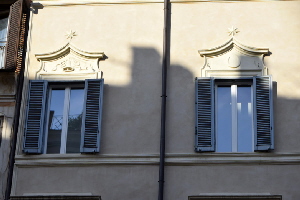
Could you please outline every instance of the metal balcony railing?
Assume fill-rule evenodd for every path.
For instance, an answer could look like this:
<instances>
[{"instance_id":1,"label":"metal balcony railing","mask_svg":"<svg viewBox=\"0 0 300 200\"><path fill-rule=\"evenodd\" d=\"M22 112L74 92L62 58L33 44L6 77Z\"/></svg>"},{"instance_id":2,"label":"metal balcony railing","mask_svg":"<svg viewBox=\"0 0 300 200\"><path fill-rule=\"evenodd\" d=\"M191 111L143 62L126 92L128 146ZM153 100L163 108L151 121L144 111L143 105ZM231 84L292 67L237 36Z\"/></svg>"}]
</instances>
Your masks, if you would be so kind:
<instances>
[{"instance_id":1,"label":"metal balcony railing","mask_svg":"<svg viewBox=\"0 0 300 200\"><path fill-rule=\"evenodd\" d=\"M81 124L82 116L81 114L78 114L74 115L69 115L68 122L68 128L71 129L79 129L81 128ZM62 115L57 115L53 116L50 127L50 130L60 130L62 129L63 117Z\"/></svg>"}]
</instances>

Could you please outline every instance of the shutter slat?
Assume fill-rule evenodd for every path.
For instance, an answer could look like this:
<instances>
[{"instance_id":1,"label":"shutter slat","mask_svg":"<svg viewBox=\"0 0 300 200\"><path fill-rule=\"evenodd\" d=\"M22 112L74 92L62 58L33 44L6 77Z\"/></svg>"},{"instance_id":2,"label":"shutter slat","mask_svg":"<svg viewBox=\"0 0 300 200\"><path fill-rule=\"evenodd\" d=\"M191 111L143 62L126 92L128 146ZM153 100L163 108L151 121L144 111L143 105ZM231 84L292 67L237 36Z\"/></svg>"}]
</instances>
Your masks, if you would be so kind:
<instances>
[{"instance_id":1,"label":"shutter slat","mask_svg":"<svg viewBox=\"0 0 300 200\"><path fill-rule=\"evenodd\" d=\"M25 131L23 147L23 151L26 153L42 153L42 142L44 131L44 119L46 102L47 82L48 81L30 81L29 86L29 90L28 103L26 120L25 125Z\"/></svg>"},{"instance_id":2,"label":"shutter slat","mask_svg":"<svg viewBox=\"0 0 300 200\"><path fill-rule=\"evenodd\" d=\"M103 79L92 79L90 80L86 80L85 87L86 92L85 93L85 106L84 111L82 132L81 143L81 153L92 153L99 152L100 146L101 124L102 110L103 88Z\"/></svg>"},{"instance_id":3,"label":"shutter slat","mask_svg":"<svg viewBox=\"0 0 300 200\"><path fill-rule=\"evenodd\" d=\"M255 105L255 116L254 116L256 132L255 139L255 151L264 151L274 149L274 144L273 121L273 112L272 89L272 81L270 76L265 76L263 77L254 77L254 85L255 93L254 91L255 99L254 97Z\"/></svg>"},{"instance_id":4,"label":"shutter slat","mask_svg":"<svg viewBox=\"0 0 300 200\"><path fill-rule=\"evenodd\" d=\"M18 0L18 1L11 5L10 10L9 20L8 33L8 38L7 43L6 54L5 65L6 69L15 69L17 64L17 58L18 50L19 38L21 26L22 12L23 4L23 0Z\"/></svg>"},{"instance_id":5,"label":"shutter slat","mask_svg":"<svg viewBox=\"0 0 300 200\"><path fill-rule=\"evenodd\" d=\"M203 152L208 151L215 151L214 132L214 101L213 82L213 78L197 78L196 81L196 117L195 138L196 136L195 143L195 150Z\"/></svg>"}]
</instances>

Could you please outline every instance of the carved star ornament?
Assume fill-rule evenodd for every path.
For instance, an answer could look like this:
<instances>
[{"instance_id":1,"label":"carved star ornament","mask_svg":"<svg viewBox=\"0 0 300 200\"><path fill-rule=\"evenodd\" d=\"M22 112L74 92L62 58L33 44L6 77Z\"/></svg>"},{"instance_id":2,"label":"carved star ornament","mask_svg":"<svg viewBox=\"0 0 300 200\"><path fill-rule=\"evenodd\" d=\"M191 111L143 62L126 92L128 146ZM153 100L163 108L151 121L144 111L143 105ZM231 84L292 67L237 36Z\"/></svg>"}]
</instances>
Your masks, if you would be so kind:
<instances>
[{"instance_id":1,"label":"carved star ornament","mask_svg":"<svg viewBox=\"0 0 300 200\"><path fill-rule=\"evenodd\" d=\"M65 35L67 39L71 40L73 37L77 36L76 32L72 30L68 31L70 32L66 32L68 33Z\"/></svg>"},{"instance_id":2,"label":"carved star ornament","mask_svg":"<svg viewBox=\"0 0 300 200\"><path fill-rule=\"evenodd\" d=\"M241 32L237 30L239 29L232 26L231 28L228 28L229 37L231 34L233 38L233 36L234 36L239 32Z\"/></svg>"}]
</instances>

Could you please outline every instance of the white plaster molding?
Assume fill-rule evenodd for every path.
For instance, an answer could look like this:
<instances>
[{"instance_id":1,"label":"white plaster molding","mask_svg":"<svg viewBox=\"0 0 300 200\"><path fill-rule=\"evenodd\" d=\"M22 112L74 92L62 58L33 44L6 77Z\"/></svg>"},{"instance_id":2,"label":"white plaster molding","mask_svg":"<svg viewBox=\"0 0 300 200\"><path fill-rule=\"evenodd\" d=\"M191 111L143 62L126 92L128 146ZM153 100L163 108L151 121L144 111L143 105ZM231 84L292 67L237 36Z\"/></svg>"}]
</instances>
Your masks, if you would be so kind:
<instances>
[{"instance_id":1,"label":"white plaster molding","mask_svg":"<svg viewBox=\"0 0 300 200\"><path fill-rule=\"evenodd\" d=\"M61 48L55 51L47 53L41 54L35 54L36 58L40 61L41 65L40 69L36 72L36 79L57 80L81 80L89 78L97 78L99 70L99 61L105 57L105 54L102 52L89 52L81 50L77 48L70 43L68 43Z\"/></svg>"},{"instance_id":2,"label":"white plaster molding","mask_svg":"<svg viewBox=\"0 0 300 200\"><path fill-rule=\"evenodd\" d=\"M15 163L17 167L38 167L61 166L81 166L104 165L159 165L159 154L131 155L112 155L106 154L102 155L98 154L91 155L81 154L44 154L42 155L17 155ZM218 164L223 165L231 164L238 165L300 165L300 153L259 153L204 153L198 154L167 154L165 162L166 165L175 166L181 166L185 165L189 166Z\"/></svg>"},{"instance_id":3,"label":"white plaster molding","mask_svg":"<svg viewBox=\"0 0 300 200\"><path fill-rule=\"evenodd\" d=\"M237 40L233 36L228 41L223 44L214 48L208 49L199 50L198 52L200 56L205 58L205 63L201 70L201 77L222 77L226 76L235 77L256 76L260 76L267 75L268 71L263 61L264 56L269 54L269 48L260 48L248 46L243 44ZM236 31L233 27L231 31Z\"/></svg>"},{"instance_id":4,"label":"white plaster molding","mask_svg":"<svg viewBox=\"0 0 300 200\"><path fill-rule=\"evenodd\" d=\"M198 53L199 51L200 56L211 57L221 55L227 52L233 48L234 48L241 52L242 54L250 56L255 56L266 55L269 53L269 49L267 48L260 48L248 46L241 43L234 37L230 37L232 38L225 43L225 44L218 46L214 48L208 49L199 50Z\"/></svg>"},{"instance_id":5,"label":"white plaster molding","mask_svg":"<svg viewBox=\"0 0 300 200\"><path fill-rule=\"evenodd\" d=\"M87 5L108 4L135 4L164 3L164 0L113 0L76 0L78 1L70 0L33 0L32 6L35 8L35 7L39 7L41 3L44 6L62 6L81 5ZM224 3L229 2L227 3L236 2L262 2L279 1L277 0L170 0L170 3L191 3L212 2L220 2Z\"/></svg>"}]
</instances>

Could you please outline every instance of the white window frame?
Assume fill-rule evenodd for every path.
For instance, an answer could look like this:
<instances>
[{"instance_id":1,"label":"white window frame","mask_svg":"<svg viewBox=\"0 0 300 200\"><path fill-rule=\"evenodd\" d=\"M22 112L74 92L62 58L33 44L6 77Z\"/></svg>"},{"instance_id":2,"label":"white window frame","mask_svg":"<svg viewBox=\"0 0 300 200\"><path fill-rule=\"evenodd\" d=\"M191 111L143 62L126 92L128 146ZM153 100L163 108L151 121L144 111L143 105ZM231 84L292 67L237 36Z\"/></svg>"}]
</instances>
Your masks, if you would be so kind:
<instances>
[{"instance_id":1,"label":"white window frame","mask_svg":"<svg viewBox=\"0 0 300 200\"><path fill-rule=\"evenodd\" d=\"M238 152L238 117L237 92L237 86L241 85L241 84L230 82L223 84L225 83L219 83L216 81L214 86L215 90L214 92L215 94L215 104L214 102L215 108L214 107L215 116L214 114L215 120L215 125L214 125L216 133L216 140L215 138L216 144L216 152L220 152L217 147L218 147L217 143L219 142L218 135L219 131L218 130L218 125L217 127L218 121L217 122L218 116L217 108L218 96L218 87L226 85L230 86L231 97L232 113L232 134L231 132L232 143L231 152L235 153ZM251 78L245 78L245 80L249 80L249 83L247 81L247 85L249 84L250 88L251 92L251 110L252 114L251 121L252 126L251 135L252 139L251 140L251 152L254 152L254 106L253 85L251 81L250 82ZM230 79L239 81L241 79L238 79L230 78Z\"/></svg>"},{"instance_id":2,"label":"white window frame","mask_svg":"<svg viewBox=\"0 0 300 200\"><path fill-rule=\"evenodd\" d=\"M61 85L51 86L51 81L50 84L50 88L48 89L48 93L52 95L52 92L53 88L57 89L59 88L64 89L64 106L62 127L61 134L60 154L66 154L67 135L68 131L68 116L70 108L70 102L71 88L76 87L83 88L84 90L84 83L69 82L62 82L62 84ZM47 104L46 117L46 121L45 123L46 127L49 127L50 108L51 102L51 95L48 95ZM44 148L44 154L47 154L48 130L49 132L48 128L45 129Z\"/></svg>"},{"instance_id":3,"label":"white window frame","mask_svg":"<svg viewBox=\"0 0 300 200\"><path fill-rule=\"evenodd\" d=\"M30 80L28 94L24 131L23 150L24 154L46 154L45 149L45 143L47 123L45 120L47 120L48 104L49 90L52 85L56 88L64 88L69 85L73 88L84 88L84 101L82 118L82 122L80 144L80 153L97 153L100 151L101 131L101 125L103 102L103 97L104 79L87 79L83 81L71 81L73 82L60 81Z\"/></svg>"}]
</instances>

